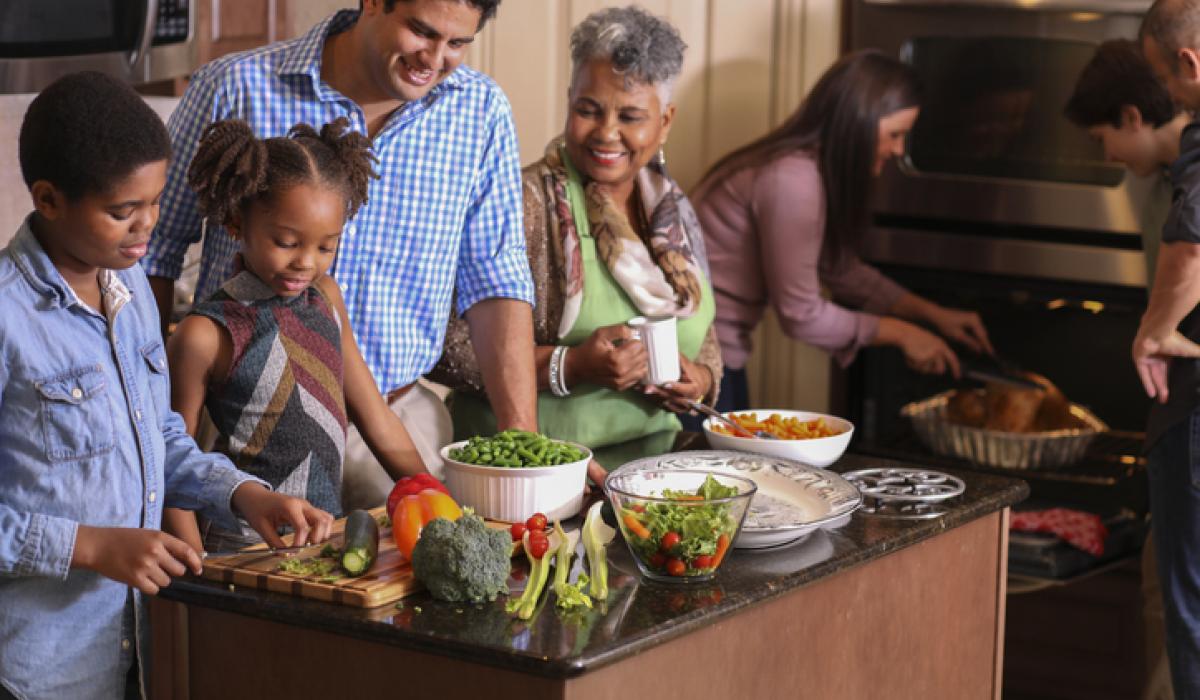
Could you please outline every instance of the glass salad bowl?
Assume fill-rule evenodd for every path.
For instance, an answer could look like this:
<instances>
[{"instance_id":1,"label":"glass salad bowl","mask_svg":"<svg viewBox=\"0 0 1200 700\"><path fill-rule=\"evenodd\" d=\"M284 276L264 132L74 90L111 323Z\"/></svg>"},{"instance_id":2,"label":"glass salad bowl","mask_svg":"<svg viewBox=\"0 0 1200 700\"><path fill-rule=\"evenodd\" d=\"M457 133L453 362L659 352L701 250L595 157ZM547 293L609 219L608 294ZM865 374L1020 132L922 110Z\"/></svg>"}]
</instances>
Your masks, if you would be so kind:
<instances>
[{"instance_id":1,"label":"glass salad bowl","mask_svg":"<svg viewBox=\"0 0 1200 700\"><path fill-rule=\"evenodd\" d=\"M710 579L726 559L741 526L757 488L754 481L743 477L703 470L649 469L611 473L606 480L605 487L615 513L619 528L642 574L652 580L668 582L692 582Z\"/></svg>"}]
</instances>

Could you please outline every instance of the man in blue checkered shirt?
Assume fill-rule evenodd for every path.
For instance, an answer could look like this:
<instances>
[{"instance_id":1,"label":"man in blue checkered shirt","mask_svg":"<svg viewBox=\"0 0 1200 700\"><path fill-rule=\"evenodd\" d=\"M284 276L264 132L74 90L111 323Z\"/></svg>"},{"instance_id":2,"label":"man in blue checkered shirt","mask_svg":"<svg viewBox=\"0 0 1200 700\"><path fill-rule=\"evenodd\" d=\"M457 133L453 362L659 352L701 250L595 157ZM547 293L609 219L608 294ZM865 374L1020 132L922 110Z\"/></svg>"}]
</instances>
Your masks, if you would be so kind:
<instances>
[{"instance_id":1,"label":"man in blue checkered shirt","mask_svg":"<svg viewBox=\"0 0 1200 700\"><path fill-rule=\"evenodd\" d=\"M221 119L245 118L261 137L283 135L297 122L319 127L341 116L372 139L381 178L370 185L368 202L344 228L333 274L342 288L355 335L375 379L408 428L432 472L441 469L436 450L451 439L449 417L437 396L416 381L438 361L452 302L469 323L491 401L502 426L536 430L536 387L531 312L533 289L524 244L518 152L509 102L492 79L461 64L477 31L493 16L501 0L364 0L359 9L338 12L301 37L215 60L197 71L169 123L174 152L161 205L162 215L144 263L165 320L187 246L201 239L204 226L185 175L205 125ZM348 509L382 504L393 482L353 430L347 444L343 503ZM222 228L208 223L195 299L209 297L232 272L238 245Z\"/></svg>"}]
</instances>

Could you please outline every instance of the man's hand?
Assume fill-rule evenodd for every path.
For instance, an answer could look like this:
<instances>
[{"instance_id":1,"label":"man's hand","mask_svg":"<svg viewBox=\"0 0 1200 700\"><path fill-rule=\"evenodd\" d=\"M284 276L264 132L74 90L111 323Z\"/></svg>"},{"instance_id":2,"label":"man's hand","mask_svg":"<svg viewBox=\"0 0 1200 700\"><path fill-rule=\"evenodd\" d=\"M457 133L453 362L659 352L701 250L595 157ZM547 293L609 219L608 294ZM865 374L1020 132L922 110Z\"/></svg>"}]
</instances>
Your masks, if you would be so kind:
<instances>
[{"instance_id":1,"label":"man's hand","mask_svg":"<svg viewBox=\"0 0 1200 700\"><path fill-rule=\"evenodd\" d=\"M1177 331L1172 331L1164 336L1158 336L1143 326L1134 340L1132 352L1134 364L1147 395L1165 405L1169 397L1168 376L1170 358L1175 357L1200 358L1200 346Z\"/></svg>"},{"instance_id":2,"label":"man's hand","mask_svg":"<svg viewBox=\"0 0 1200 700\"><path fill-rule=\"evenodd\" d=\"M295 534L293 546L322 543L329 538L333 520L330 514L313 506L305 500L272 492L257 483L247 482L240 485L233 494L233 506L272 548L287 546L277 532L281 526L291 526Z\"/></svg>"},{"instance_id":3,"label":"man's hand","mask_svg":"<svg viewBox=\"0 0 1200 700\"><path fill-rule=\"evenodd\" d=\"M202 567L201 559L195 550L181 540L161 531L136 528L100 528L81 525L77 528L76 541L71 563L73 567L92 570L108 578L133 587L148 595L156 595L160 589L169 585L172 577L183 576L189 569L199 576Z\"/></svg>"}]
</instances>

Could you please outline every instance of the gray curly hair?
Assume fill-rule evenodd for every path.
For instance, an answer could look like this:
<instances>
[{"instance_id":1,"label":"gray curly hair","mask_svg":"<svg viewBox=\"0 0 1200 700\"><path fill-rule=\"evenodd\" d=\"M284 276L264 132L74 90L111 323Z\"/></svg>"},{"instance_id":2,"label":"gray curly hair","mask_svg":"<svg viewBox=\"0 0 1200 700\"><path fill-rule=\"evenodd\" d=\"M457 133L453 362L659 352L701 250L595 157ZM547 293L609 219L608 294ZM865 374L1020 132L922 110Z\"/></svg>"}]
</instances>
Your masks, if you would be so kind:
<instances>
[{"instance_id":1,"label":"gray curly hair","mask_svg":"<svg viewBox=\"0 0 1200 700\"><path fill-rule=\"evenodd\" d=\"M655 16L640 8L632 5L624 8L609 8L593 12L573 30L571 37L572 85L584 63L594 60L606 60L612 62L615 71L625 77L627 87L635 81L656 88L664 105L669 101L674 82L681 72L686 45L675 28L666 20Z\"/></svg>"}]
</instances>

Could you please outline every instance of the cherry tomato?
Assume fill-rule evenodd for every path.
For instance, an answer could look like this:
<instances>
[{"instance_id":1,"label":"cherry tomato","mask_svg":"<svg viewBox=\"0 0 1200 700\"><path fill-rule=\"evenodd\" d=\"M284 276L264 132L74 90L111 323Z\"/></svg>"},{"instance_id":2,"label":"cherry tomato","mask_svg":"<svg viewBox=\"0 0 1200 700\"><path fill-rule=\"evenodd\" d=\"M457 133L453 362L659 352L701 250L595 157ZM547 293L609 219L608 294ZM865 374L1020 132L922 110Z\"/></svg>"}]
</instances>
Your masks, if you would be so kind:
<instances>
[{"instance_id":1,"label":"cherry tomato","mask_svg":"<svg viewBox=\"0 0 1200 700\"><path fill-rule=\"evenodd\" d=\"M713 564L713 557L710 555L699 555L692 560L691 565L693 569L705 569L712 568Z\"/></svg>"},{"instance_id":2,"label":"cherry tomato","mask_svg":"<svg viewBox=\"0 0 1200 700\"><path fill-rule=\"evenodd\" d=\"M679 534L672 531L664 534L660 542L660 548L663 553L668 553L680 543L681 538Z\"/></svg>"},{"instance_id":3,"label":"cherry tomato","mask_svg":"<svg viewBox=\"0 0 1200 700\"><path fill-rule=\"evenodd\" d=\"M543 535L537 536L531 534L529 540L529 554L536 559L540 559L545 555L549 548L549 542L547 537Z\"/></svg>"},{"instance_id":4,"label":"cherry tomato","mask_svg":"<svg viewBox=\"0 0 1200 700\"><path fill-rule=\"evenodd\" d=\"M651 567L657 569L662 569L666 562L666 556L660 552L656 552L649 557L648 562Z\"/></svg>"},{"instance_id":5,"label":"cherry tomato","mask_svg":"<svg viewBox=\"0 0 1200 700\"><path fill-rule=\"evenodd\" d=\"M527 529L526 525L523 523L513 523L510 527L510 534L513 542L517 542L522 540L523 536Z\"/></svg>"},{"instance_id":6,"label":"cherry tomato","mask_svg":"<svg viewBox=\"0 0 1200 700\"><path fill-rule=\"evenodd\" d=\"M631 506L631 510L632 510L638 513L645 513L645 507L640 504L635 504Z\"/></svg>"},{"instance_id":7,"label":"cherry tomato","mask_svg":"<svg viewBox=\"0 0 1200 700\"><path fill-rule=\"evenodd\" d=\"M671 558L667 560L666 567L667 573L672 576L683 576L686 571L686 566L682 560L675 558Z\"/></svg>"},{"instance_id":8,"label":"cherry tomato","mask_svg":"<svg viewBox=\"0 0 1200 700\"><path fill-rule=\"evenodd\" d=\"M528 530L536 532L544 531L548 525L548 519L543 513L536 513L528 519L525 524Z\"/></svg>"}]
</instances>

